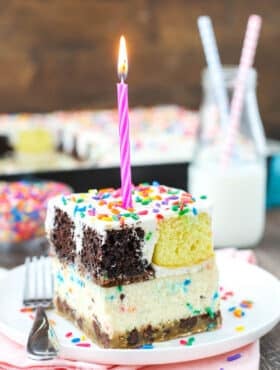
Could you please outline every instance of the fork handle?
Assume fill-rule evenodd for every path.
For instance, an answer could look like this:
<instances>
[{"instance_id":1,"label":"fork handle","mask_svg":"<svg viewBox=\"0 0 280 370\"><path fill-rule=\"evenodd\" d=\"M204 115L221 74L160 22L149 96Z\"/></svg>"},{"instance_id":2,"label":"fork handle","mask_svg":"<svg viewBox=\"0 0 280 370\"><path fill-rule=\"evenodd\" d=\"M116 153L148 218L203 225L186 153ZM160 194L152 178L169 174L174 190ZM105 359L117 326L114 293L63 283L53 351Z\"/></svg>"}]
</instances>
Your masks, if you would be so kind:
<instances>
[{"instance_id":1,"label":"fork handle","mask_svg":"<svg viewBox=\"0 0 280 370\"><path fill-rule=\"evenodd\" d=\"M29 334L27 342L27 353L29 358L36 360L46 360L53 359L58 356L59 348L58 341L54 331L48 320L47 316L43 307L37 307L35 317L32 328Z\"/></svg>"}]
</instances>

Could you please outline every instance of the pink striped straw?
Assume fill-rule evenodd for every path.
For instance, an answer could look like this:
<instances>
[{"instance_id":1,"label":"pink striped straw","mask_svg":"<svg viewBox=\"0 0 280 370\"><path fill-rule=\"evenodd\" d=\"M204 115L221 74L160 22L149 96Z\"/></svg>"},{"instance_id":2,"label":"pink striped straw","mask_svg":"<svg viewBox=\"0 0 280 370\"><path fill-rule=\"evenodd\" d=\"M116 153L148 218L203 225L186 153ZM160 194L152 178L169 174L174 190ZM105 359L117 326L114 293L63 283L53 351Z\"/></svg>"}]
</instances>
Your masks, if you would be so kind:
<instances>
[{"instance_id":1,"label":"pink striped straw","mask_svg":"<svg viewBox=\"0 0 280 370\"><path fill-rule=\"evenodd\" d=\"M244 102L245 89L248 73L253 64L262 21L261 17L257 15L251 15L248 20L239 66L232 99L230 113L230 122L224 146L222 152L222 165L224 166L228 165L234 147L240 124L240 120Z\"/></svg>"}]
</instances>

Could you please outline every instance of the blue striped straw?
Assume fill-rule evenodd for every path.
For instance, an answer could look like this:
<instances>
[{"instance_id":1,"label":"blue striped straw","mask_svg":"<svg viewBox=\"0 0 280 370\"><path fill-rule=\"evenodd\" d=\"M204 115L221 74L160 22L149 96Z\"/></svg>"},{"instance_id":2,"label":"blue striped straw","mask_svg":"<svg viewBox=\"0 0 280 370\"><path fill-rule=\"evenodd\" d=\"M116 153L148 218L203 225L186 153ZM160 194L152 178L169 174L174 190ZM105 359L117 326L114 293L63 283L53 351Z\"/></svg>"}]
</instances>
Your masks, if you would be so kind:
<instances>
[{"instance_id":1,"label":"blue striped straw","mask_svg":"<svg viewBox=\"0 0 280 370\"><path fill-rule=\"evenodd\" d=\"M210 17L206 16L200 16L197 21L201 39L208 68L219 110L221 121L223 128L227 126L229 115L229 107L228 96L225 87L222 69L215 36L212 24Z\"/></svg>"}]
</instances>

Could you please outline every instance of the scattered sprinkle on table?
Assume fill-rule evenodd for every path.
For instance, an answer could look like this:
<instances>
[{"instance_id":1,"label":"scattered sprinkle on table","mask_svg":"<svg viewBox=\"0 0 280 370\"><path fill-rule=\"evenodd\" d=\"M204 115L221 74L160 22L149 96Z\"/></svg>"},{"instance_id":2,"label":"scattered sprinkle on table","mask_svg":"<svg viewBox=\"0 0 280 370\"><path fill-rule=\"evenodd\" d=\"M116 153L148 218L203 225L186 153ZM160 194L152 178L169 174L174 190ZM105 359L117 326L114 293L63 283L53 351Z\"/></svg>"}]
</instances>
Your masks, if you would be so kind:
<instances>
[{"instance_id":1,"label":"scattered sprinkle on table","mask_svg":"<svg viewBox=\"0 0 280 370\"><path fill-rule=\"evenodd\" d=\"M33 312L34 309L31 307L22 307L20 310L20 312L24 313L29 312Z\"/></svg>"},{"instance_id":2,"label":"scattered sprinkle on table","mask_svg":"<svg viewBox=\"0 0 280 370\"><path fill-rule=\"evenodd\" d=\"M240 358L241 358L241 354L239 353L237 353L233 355L227 357L227 361L229 362L237 360Z\"/></svg>"},{"instance_id":3,"label":"scattered sprinkle on table","mask_svg":"<svg viewBox=\"0 0 280 370\"><path fill-rule=\"evenodd\" d=\"M76 343L76 346L83 347L89 347L92 345L89 343Z\"/></svg>"},{"instance_id":4,"label":"scattered sprinkle on table","mask_svg":"<svg viewBox=\"0 0 280 370\"><path fill-rule=\"evenodd\" d=\"M80 342L80 338L76 337L72 339L71 342L74 343L79 343Z\"/></svg>"},{"instance_id":5,"label":"scattered sprinkle on table","mask_svg":"<svg viewBox=\"0 0 280 370\"><path fill-rule=\"evenodd\" d=\"M242 300L240 303L240 307L245 308L251 309L253 306L253 301L247 300Z\"/></svg>"},{"instance_id":6,"label":"scattered sprinkle on table","mask_svg":"<svg viewBox=\"0 0 280 370\"><path fill-rule=\"evenodd\" d=\"M69 338L73 336L72 332L67 332L65 335L66 338Z\"/></svg>"},{"instance_id":7,"label":"scattered sprinkle on table","mask_svg":"<svg viewBox=\"0 0 280 370\"><path fill-rule=\"evenodd\" d=\"M153 344L145 344L140 348L145 349L153 349L154 348Z\"/></svg>"},{"instance_id":8,"label":"scattered sprinkle on table","mask_svg":"<svg viewBox=\"0 0 280 370\"><path fill-rule=\"evenodd\" d=\"M188 338L188 340L182 339L179 341L180 344L186 346L191 346L195 341L195 337L192 337Z\"/></svg>"},{"instance_id":9,"label":"scattered sprinkle on table","mask_svg":"<svg viewBox=\"0 0 280 370\"><path fill-rule=\"evenodd\" d=\"M226 291L221 295L221 299L224 300L226 300L231 297L234 296L234 292L232 291ZM222 288L221 292L223 290Z\"/></svg>"},{"instance_id":10,"label":"scattered sprinkle on table","mask_svg":"<svg viewBox=\"0 0 280 370\"><path fill-rule=\"evenodd\" d=\"M195 337L190 337L188 340L188 341L187 345L191 346L195 341Z\"/></svg>"},{"instance_id":11,"label":"scattered sprinkle on table","mask_svg":"<svg viewBox=\"0 0 280 370\"><path fill-rule=\"evenodd\" d=\"M245 312L241 309L240 308L236 308L233 312L233 313L235 317L240 318L244 316L245 316Z\"/></svg>"},{"instance_id":12,"label":"scattered sprinkle on table","mask_svg":"<svg viewBox=\"0 0 280 370\"><path fill-rule=\"evenodd\" d=\"M236 326L235 329L237 332L243 332L245 329L246 328L242 325L238 325L240 326Z\"/></svg>"}]
</instances>

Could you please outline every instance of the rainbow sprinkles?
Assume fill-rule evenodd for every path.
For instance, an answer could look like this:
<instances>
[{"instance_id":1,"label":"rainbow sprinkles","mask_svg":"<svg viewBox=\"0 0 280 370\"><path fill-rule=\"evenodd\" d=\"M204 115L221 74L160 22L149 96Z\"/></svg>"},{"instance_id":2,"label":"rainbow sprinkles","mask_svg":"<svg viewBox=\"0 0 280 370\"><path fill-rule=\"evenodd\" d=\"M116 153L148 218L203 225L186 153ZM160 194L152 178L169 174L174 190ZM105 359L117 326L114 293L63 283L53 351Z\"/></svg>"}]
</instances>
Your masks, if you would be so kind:
<instances>
[{"instance_id":1,"label":"rainbow sprinkles","mask_svg":"<svg viewBox=\"0 0 280 370\"><path fill-rule=\"evenodd\" d=\"M73 217L79 217L84 218L88 216L92 217L92 222L96 219L107 222L123 222L129 218L137 221L142 217L154 214L157 219L163 219L164 217L161 212L171 211L177 213L181 216L191 212L195 215L199 214L195 205L195 199L188 193L182 190L170 188L160 185L155 181L152 185L145 183L133 188L132 195L133 193L134 207L126 209L122 207L121 194L120 189L107 188L99 190L90 190L86 193L73 194L68 196L62 196L61 201L64 206L72 207ZM202 200L207 200L207 196L203 195L199 198Z\"/></svg>"}]
</instances>

